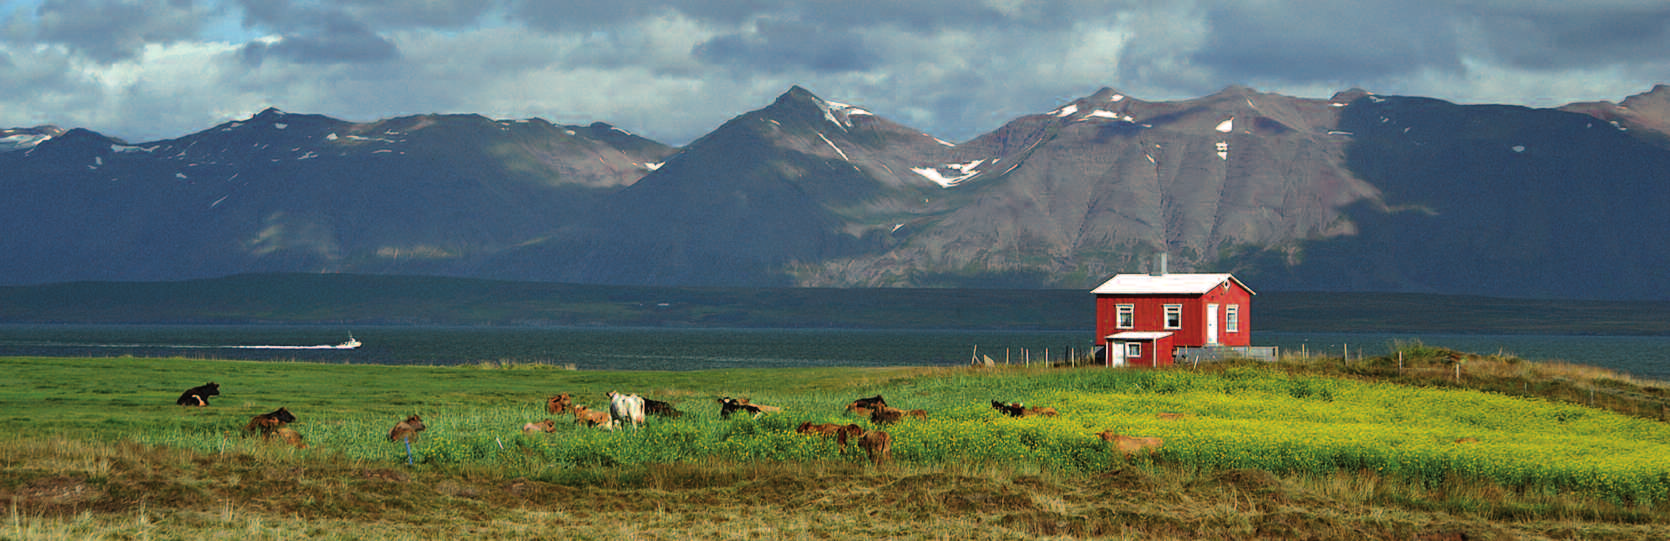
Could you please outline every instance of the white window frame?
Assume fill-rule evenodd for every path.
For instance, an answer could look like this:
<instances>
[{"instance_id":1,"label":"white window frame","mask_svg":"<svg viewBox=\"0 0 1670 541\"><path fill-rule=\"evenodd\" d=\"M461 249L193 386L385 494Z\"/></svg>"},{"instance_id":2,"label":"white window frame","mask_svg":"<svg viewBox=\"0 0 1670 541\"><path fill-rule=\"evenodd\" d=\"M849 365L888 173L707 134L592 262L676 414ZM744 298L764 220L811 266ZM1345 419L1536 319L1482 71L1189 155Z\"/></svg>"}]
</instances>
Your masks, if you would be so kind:
<instances>
[{"instance_id":1,"label":"white window frame","mask_svg":"<svg viewBox=\"0 0 1670 541\"><path fill-rule=\"evenodd\" d=\"M1135 329L1135 323L1134 304L1120 304L1116 306L1116 315L1115 328L1122 329Z\"/></svg>"},{"instance_id":2,"label":"white window frame","mask_svg":"<svg viewBox=\"0 0 1670 541\"><path fill-rule=\"evenodd\" d=\"M1127 342L1125 345L1125 358L1140 358L1142 355L1142 342Z\"/></svg>"},{"instance_id":3,"label":"white window frame","mask_svg":"<svg viewBox=\"0 0 1670 541\"><path fill-rule=\"evenodd\" d=\"M1165 311L1164 329L1173 330L1182 328L1183 316L1182 317L1183 308L1183 304L1167 304L1163 306Z\"/></svg>"},{"instance_id":4,"label":"white window frame","mask_svg":"<svg viewBox=\"0 0 1670 541\"><path fill-rule=\"evenodd\" d=\"M1229 304L1225 306L1226 328L1226 333L1239 333L1239 304Z\"/></svg>"}]
</instances>

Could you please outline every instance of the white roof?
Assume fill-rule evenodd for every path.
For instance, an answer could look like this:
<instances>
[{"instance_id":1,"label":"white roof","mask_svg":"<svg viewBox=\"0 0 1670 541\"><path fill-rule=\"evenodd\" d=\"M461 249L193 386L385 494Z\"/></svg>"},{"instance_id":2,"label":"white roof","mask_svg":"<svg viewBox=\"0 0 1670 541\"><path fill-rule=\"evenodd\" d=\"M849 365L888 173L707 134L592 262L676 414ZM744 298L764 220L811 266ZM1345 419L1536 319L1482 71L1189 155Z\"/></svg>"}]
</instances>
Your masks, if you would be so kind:
<instances>
[{"instance_id":1,"label":"white roof","mask_svg":"<svg viewBox=\"0 0 1670 541\"><path fill-rule=\"evenodd\" d=\"M1127 331L1110 335L1105 338L1108 340L1155 340L1169 336L1173 334L1172 332L1151 332Z\"/></svg>"},{"instance_id":2,"label":"white roof","mask_svg":"<svg viewBox=\"0 0 1670 541\"><path fill-rule=\"evenodd\" d=\"M1233 282L1253 294L1251 289L1228 273L1214 273L1212 274L1165 274L1161 275L1139 274L1118 274L1091 291L1095 294L1204 294L1228 281Z\"/></svg>"}]
</instances>

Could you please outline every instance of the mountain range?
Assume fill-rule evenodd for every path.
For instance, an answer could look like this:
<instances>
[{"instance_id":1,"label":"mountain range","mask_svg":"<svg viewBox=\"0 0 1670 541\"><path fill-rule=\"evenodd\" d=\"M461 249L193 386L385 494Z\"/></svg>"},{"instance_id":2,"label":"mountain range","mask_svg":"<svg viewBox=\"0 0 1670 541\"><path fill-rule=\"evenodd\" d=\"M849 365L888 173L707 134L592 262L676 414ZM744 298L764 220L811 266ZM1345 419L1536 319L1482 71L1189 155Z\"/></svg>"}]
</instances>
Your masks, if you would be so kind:
<instances>
[{"instance_id":1,"label":"mountain range","mask_svg":"<svg viewBox=\"0 0 1670 541\"><path fill-rule=\"evenodd\" d=\"M856 105L830 101L799 87L679 148L599 123L577 126L466 115L421 115L361 123L273 109L176 139L133 144L86 130L47 126L0 130L0 285L90 281L172 281L269 271L450 276L507 280L628 285L709 286L1090 288L1114 273L1152 271L1162 253L1169 271L1233 272L1256 290L1408 292L1543 298L1670 299L1670 284L1658 279L1670 253L1670 87L1662 85L1619 102L1583 102L1549 110L1507 105L1467 105L1348 89L1327 99L1295 98L1236 86L1189 101L1146 101L1111 88L1016 120L966 142L948 143Z\"/></svg>"}]
</instances>

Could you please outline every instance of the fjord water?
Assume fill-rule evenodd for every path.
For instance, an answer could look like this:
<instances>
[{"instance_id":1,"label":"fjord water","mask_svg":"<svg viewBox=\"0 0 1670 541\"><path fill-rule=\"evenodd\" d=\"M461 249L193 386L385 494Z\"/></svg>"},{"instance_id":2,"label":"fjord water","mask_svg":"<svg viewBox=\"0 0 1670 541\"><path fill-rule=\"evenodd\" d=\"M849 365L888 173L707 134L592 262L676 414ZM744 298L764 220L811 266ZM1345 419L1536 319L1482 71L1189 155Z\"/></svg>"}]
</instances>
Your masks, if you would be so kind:
<instances>
[{"instance_id":1,"label":"fjord water","mask_svg":"<svg viewBox=\"0 0 1670 541\"><path fill-rule=\"evenodd\" d=\"M396 326L355 328L279 325L0 325L0 356L170 357L376 364L413 364L436 365L487 362L570 364L583 370L695 370L699 369L852 366L939 366L967 364L975 353L1002 363L1058 361L1069 353L1084 354L1094 339L1088 330L911 330L643 328L427 327ZM1423 344L1482 354L1504 353L1535 361L1554 360L1605 367L1643 378L1670 382L1670 336L1329 333L1254 332L1253 344L1326 355L1374 356L1388 352L1400 341L1420 340ZM354 350L253 348L249 346L300 346L333 345L347 340L350 333L365 344Z\"/></svg>"}]
</instances>

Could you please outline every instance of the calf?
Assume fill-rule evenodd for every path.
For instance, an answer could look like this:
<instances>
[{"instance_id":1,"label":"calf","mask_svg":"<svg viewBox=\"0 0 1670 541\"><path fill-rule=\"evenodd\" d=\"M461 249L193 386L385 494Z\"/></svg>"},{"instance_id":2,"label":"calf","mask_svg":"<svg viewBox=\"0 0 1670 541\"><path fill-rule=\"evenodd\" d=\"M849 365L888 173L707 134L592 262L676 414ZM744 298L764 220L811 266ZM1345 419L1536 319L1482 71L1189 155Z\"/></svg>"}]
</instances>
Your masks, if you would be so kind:
<instances>
[{"instance_id":1,"label":"calf","mask_svg":"<svg viewBox=\"0 0 1670 541\"><path fill-rule=\"evenodd\" d=\"M678 410L671 404L667 402L646 398L644 398L644 406L646 414L669 418L678 418L682 416L682 412Z\"/></svg>"},{"instance_id":2,"label":"calf","mask_svg":"<svg viewBox=\"0 0 1670 541\"><path fill-rule=\"evenodd\" d=\"M523 434L531 434L541 432L550 433L556 431L556 423L551 419L546 419L539 422L531 422L523 425L522 430Z\"/></svg>"},{"instance_id":3,"label":"calf","mask_svg":"<svg viewBox=\"0 0 1670 541\"><path fill-rule=\"evenodd\" d=\"M1163 439L1158 437L1135 437L1116 434L1110 431L1098 432L1097 436L1106 441L1117 451L1123 454L1127 462L1138 454L1150 455L1158 451L1163 445Z\"/></svg>"},{"instance_id":4,"label":"calf","mask_svg":"<svg viewBox=\"0 0 1670 541\"><path fill-rule=\"evenodd\" d=\"M629 424L636 430L642 425L645 419L644 407L644 399L636 394L626 395L611 391L605 395L610 399L609 414L612 422L619 426Z\"/></svg>"},{"instance_id":5,"label":"calf","mask_svg":"<svg viewBox=\"0 0 1670 541\"><path fill-rule=\"evenodd\" d=\"M286 408L282 407L275 411L254 416L243 430L249 433L260 433L263 437L271 435L273 431L289 423L295 422L296 418Z\"/></svg>"},{"instance_id":6,"label":"calf","mask_svg":"<svg viewBox=\"0 0 1670 541\"><path fill-rule=\"evenodd\" d=\"M567 412L571 410L572 406L571 398L569 393L562 393L549 398L546 405L548 413L554 415L559 415Z\"/></svg>"},{"instance_id":7,"label":"calf","mask_svg":"<svg viewBox=\"0 0 1670 541\"><path fill-rule=\"evenodd\" d=\"M1058 411L1052 407L1041 407L1029 408L1020 403L1015 403L1005 404L994 399L991 403L993 408L1008 416L1015 417L1040 416L1053 417L1058 416Z\"/></svg>"},{"instance_id":8,"label":"calf","mask_svg":"<svg viewBox=\"0 0 1670 541\"><path fill-rule=\"evenodd\" d=\"M906 413L902 410L883 405L878 405L871 413L870 419L872 424L881 425L886 425L895 423L901 420Z\"/></svg>"},{"instance_id":9,"label":"calf","mask_svg":"<svg viewBox=\"0 0 1670 541\"><path fill-rule=\"evenodd\" d=\"M272 431L271 435L276 435L286 443L299 449L305 449L308 447L299 433L294 430L287 427L278 427Z\"/></svg>"},{"instance_id":10,"label":"calf","mask_svg":"<svg viewBox=\"0 0 1670 541\"><path fill-rule=\"evenodd\" d=\"M396 424L389 433L388 440L393 441L409 440L415 438L416 433L425 430L426 427L419 416L415 414Z\"/></svg>"},{"instance_id":11,"label":"calf","mask_svg":"<svg viewBox=\"0 0 1670 541\"><path fill-rule=\"evenodd\" d=\"M721 407L720 413L722 418L729 419L731 414L739 411L751 414L753 417L757 418L763 414L781 411L779 407L751 404L745 399L737 399L726 397L717 400Z\"/></svg>"},{"instance_id":12,"label":"calf","mask_svg":"<svg viewBox=\"0 0 1670 541\"><path fill-rule=\"evenodd\" d=\"M590 410L584 406L575 405L571 410L575 418L574 424L583 424L588 427L593 426L597 426L608 427L611 422L608 412Z\"/></svg>"},{"instance_id":13,"label":"calf","mask_svg":"<svg viewBox=\"0 0 1670 541\"><path fill-rule=\"evenodd\" d=\"M891 461L891 436L886 432L877 430L864 433L859 439L858 445L865 450L873 465L878 466Z\"/></svg>"},{"instance_id":14,"label":"calf","mask_svg":"<svg viewBox=\"0 0 1670 541\"><path fill-rule=\"evenodd\" d=\"M196 406L201 407L209 405L208 398L214 396L218 396L220 393L218 384L214 382L210 382L206 384L191 388L185 391L176 401L177 405L186 406Z\"/></svg>"}]
</instances>

